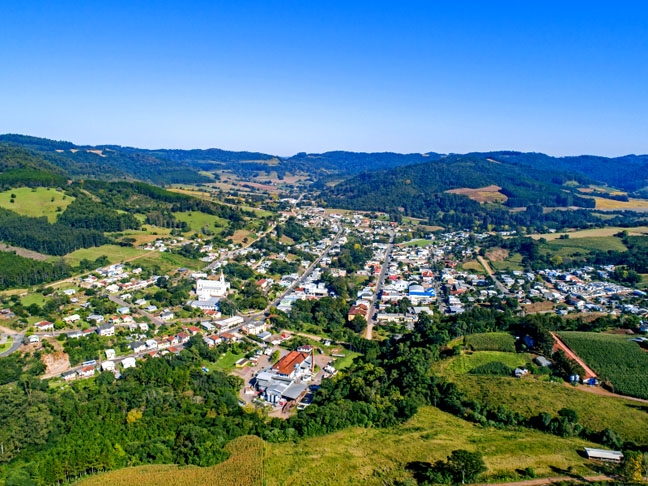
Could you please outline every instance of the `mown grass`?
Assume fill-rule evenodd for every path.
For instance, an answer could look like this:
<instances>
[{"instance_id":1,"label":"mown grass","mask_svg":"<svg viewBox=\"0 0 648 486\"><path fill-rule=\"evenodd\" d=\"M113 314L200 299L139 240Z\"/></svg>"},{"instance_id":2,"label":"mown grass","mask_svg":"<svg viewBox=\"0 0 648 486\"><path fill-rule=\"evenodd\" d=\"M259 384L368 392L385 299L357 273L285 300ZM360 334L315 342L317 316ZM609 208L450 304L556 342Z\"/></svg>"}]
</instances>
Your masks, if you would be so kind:
<instances>
[{"instance_id":1,"label":"mown grass","mask_svg":"<svg viewBox=\"0 0 648 486\"><path fill-rule=\"evenodd\" d=\"M66 209L67 207L75 198L64 194L53 189L41 188L34 189L23 187L8 190L0 193L0 207L8 209L25 216L34 217L39 217L46 216L51 224L55 222L58 214ZM13 203L10 202L12 193L16 195ZM62 208L60 212L56 212L58 208Z\"/></svg>"},{"instance_id":2,"label":"mown grass","mask_svg":"<svg viewBox=\"0 0 648 486\"><path fill-rule=\"evenodd\" d=\"M69 265L78 265L82 259L86 259L93 261L102 256L106 256L111 263L123 262L124 260L146 254L148 252L131 247L124 247L116 245L103 245L98 247L80 249L66 255L64 259Z\"/></svg>"},{"instance_id":3,"label":"mown grass","mask_svg":"<svg viewBox=\"0 0 648 486\"><path fill-rule=\"evenodd\" d=\"M349 367L352 363L355 358L362 354L345 349L338 354L344 354L344 357L336 358L334 362L333 361L333 366L338 370L343 370Z\"/></svg>"},{"instance_id":4,"label":"mown grass","mask_svg":"<svg viewBox=\"0 0 648 486\"><path fill-rule=\"evenodd\" d=\"M502 377L475 376L464 374L448 376L469 398L476 399L491 406L503 405L528 417L544 412L555 414L562 408L569 408L576 411L582 424L594 430L598 431L608 427L618 432L624 440L631 440L639 444L648 445L648 405L625 399L599 395L559 383L537 380L533 376L521 379Z\"/></svg>"},{"instance_id":5,"label":"mown grass","mask_svg":"<svg viewBox=\"0 0 648 486\"><path fill-rule=\"evenodd\" d=\"M515 271L523 271L524 267L521 265L522 259L522 254L516 253L511 255L503 261L489 261L490 265L494 271L498 272Z\"/></svg>"},{"instance_id":6,"label":"mown grass","mask_svg":"<svg viewBox=\"0 0 648 486\"><path fill-rule=\"evenodd\" d=\"M102 474L84 479L75 484L82 486L129 486L133 485L144 486L199 486L206 485L229 486L259 486L263 484L264 469L263 465L264 453L264 441L256 436L245 436L232 440L225 448L231 455L225 462L212 467L180 467L176 465L150 465L127 468Z\"/></svg>"},{"instance_id":7,"label":"mown grass","mask_svg":"<svg viewBox=\"0 0 648 486\"><path fill-rule=\"evenodd\" d=\"M415 239L401 244L404 247L424 247L432 245L434 242L430 240L422 239Z\"/></svg>"},{"instance_id":8,"label":"mown grass","mask_svg":"<svg viewBox=\"0 0 648 486\"><path fill-rule=\"evenodd\" d=\"M35 304L41 307L45 302L45 297L42 293L33 292L21 298L21 304L25 307Z\"/></svg>"},{"instance_id":9,"label":"mown grass","mask_svg":"<svg viewBox=\"0 0 648 486\"><path fill-rule=\"evenodd\" d=\"M414 417L402 425L387 429L359 428L355 427L324 436L304 440L297 443L267 444L267 454L265 464L265 478L267 486L326 485L382 485L413 478L406 468L412 462L434 462L447 457L453 450L462 449L482 452L489 471L479 480L494 480L505 472L514 477L516 469L532 467L539 476L555 475L551 467L565 469L571 465L575 472L588 473L577 451L588 445L585 441L577 439L564 439L533 431L507 431L477 426L432 407L422 407Z\"/></svg>"},{"instance_id":10,"label":"mown grass","mask_svg":"<svg viewBox=\"0 0 648 486\"><path fill-rule=\"evenodd\" d=\"M547 246L553 249L572 248L581 250L618 251L627 251L627 247L625 246L620 238L612 236L602 236L600 237L587 237L563 239L556 239L547 243Z\"/></svg>"},{"instance_id":11,"label":"mown grass","mask_svg":"<svg viewBox=\"0 0 648 486\"><path fill-rule=\"evenodd\" d=\"M590 238L609 237L626 230L631 235L640 235L648 232L648 225L628 228L614 227L596 228L569 232L569 241L582 238ZM558 233L548 233L531 235L532 238L537 239L543 238L549 241L558 239L562 233L556 232Z\"/></svg>"},{"instance_id":12,"label":"mown grass","mask_svg":"<svg viewBox=\"0 0 648 486\"><path fill-rule=\"evenodd\" d=\"M228 225L228 221L226 219L204 213L197 211L191 212L174 212L173 214L176 220L187 223L192 231L200 233L206 227L213 232L218 232Z\"/></svg>"},{"instance_id":13,"label":"mown grass","mask_svg":"<svg viewBox=\"0 0 648 486\"><path fill-rule=\"evenodd\" d=\"M466 271L473 272L479 274L486 274L486 272L483 267L478 261L474 260L470 260L470 261L465 262L461 265L464 271Z\"/></svg>"},{"instance_id":14,"label":"mown grass","mask_svg":"<svg viewBox=\"0 0 648 486\"><path fill-rule=\"evenodd\" d=\"M217 362L213 364L213 367L218 370L227 372L232 371L235 367L235 363L239 360L245 357L245 353L238 354L234 354L228 351L225 355L220 357Z\"/></svg>"},{"instance_id":15,"label":"mown grass","mask_svg":"<svg viewBox=\"0 0 648 486\"><path fill-rule=\"evenodd\" d=\"M0 344L0 354L10 349L13 343L13 338L9 336L8 336L6 341L4 344Z\"/></svg>"},{"instance_id":16,"label":"mown grass","mask_svg":"<svg viewBox=\"0 0 648 486\"><path fill-rule=\"evenodd\" d=\"M501 362L512 368L523 366L531 361L531 356L525 353L516 353L493 351L481 351L472 353L465 353L447 360L444 360L438 363L437 369L445 374L455 375L456 374L465 374L478 367L491 362Z\"/></svg>"}]
</instances>

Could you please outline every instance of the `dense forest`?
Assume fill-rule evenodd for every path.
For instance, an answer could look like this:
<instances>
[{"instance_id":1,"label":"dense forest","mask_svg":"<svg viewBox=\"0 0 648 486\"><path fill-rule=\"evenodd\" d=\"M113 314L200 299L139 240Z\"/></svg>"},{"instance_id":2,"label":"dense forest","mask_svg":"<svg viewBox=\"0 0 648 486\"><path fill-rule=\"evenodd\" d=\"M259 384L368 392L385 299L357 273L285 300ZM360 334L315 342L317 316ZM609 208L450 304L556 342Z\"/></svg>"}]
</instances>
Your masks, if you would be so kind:
<instances>
[{"instance_id":1,"label":"dense forest","mask_svg":"<svg viewBox=\"0 0 648 486\"><path fill-rule=\"evenodd\" d=\"M140 225L139 221L130 213L120 213L114 209L106 207L103 203L94 200L89 197L81 195L75 199L57 219L57 223L76 228L83 228L96 230L104 232L114 232L123 231L129 229L139 229Z\"/></svg>"},{"instance_id":2,"label":"dense forest","mask_svg":"<svg viewBox=\"0 0 648 486\"><path fill-rule=\"evenodd\" d=\"M70 269L62 260L55 263L44 262L22 257L10 252L0 252L0 267L2 270L0 273L0 290L16 287L26 287L30 286L62 279L70 276Z\"/></svg>"},{"instance_id":3,"label":"dense forest","mask_svg":"<svg viewBox=\"0 0 648 486\"><path fill-rule=\"evenodd\" d=\"M46 217L34 218L19 215L11 211L0 208L0 240L16 246L51 255L62 256L80 248L86 248L105 244L107 240L102 232L83 228L73 228L59 223L49 224Z\"/></svg>"}]
</instances>

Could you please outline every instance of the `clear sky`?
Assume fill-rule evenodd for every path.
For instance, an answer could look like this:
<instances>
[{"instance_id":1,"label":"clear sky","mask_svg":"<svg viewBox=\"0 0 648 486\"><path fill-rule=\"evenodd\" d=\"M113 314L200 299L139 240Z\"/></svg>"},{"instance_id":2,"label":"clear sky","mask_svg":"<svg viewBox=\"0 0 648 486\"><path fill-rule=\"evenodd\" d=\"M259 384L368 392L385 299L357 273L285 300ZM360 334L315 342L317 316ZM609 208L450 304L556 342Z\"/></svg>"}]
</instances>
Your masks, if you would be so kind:
<instances>
[{"instance_id":1,"label":"clear sky","mask_svg":"<svg viewBox=\"0 0 648 486\"><path fill-rule=\"evenodd\" d=\"M506 149L543 152L555 155L590 153L608 155L648 152L648 2L511 1L293 1L39 1L0 1L0 133L21 133L87 144L117 144L151 148L215 148L261 151L280 155L331 150L422 152L461 152Z\"/></svg>"}]
</instances>

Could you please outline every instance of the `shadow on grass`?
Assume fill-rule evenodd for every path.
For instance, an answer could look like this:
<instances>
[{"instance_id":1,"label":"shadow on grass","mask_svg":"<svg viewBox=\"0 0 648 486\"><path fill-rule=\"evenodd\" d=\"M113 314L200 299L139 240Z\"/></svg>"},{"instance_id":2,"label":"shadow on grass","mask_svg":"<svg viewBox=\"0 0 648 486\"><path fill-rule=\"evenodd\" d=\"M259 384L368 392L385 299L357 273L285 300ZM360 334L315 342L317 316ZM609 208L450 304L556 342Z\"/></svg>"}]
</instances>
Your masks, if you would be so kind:
<instances>
[{"instance_id":1,"label":"shadow on grass","mask_svg":"<svg viewBox=\"0 0 648 486\"><path fill-rule=\"evenodd\" d=\"M407 463L405 469L410 472L411 472L415 480L419 483L421 483L427 480L427 473L432 468L432 464L428 462L416 461Z\"/></svg>"}]
</instances>

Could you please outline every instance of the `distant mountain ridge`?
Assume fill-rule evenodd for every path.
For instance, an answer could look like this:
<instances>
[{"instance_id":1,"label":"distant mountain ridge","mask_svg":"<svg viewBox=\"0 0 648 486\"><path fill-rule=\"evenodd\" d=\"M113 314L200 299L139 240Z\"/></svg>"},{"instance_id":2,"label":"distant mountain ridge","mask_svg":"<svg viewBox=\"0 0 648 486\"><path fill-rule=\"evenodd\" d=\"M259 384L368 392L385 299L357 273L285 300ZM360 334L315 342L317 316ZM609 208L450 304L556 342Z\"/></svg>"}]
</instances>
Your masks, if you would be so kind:
<instances>
[{"instance_id":1,"label":"distant mountain ridge","mask_svg":"<svg viewBox=\"0 0 648 486\"><path fill-rule=\"evenodd\" d=\"M281 177L288 173L306 173L314 179L337 177L345 178L364 173L439 162L449 163L464 160L501 163L516 169L515 174L550 172L557 177L585 178L595 183L605 184L628 191L637 191L648 187L648 155L629 155L613 158L588 155L565 157L554 157L544 154L509 151L478 152L466 154L440 154L436 152L405 154L387 152L375 153L333 151L319 154L302 152L289 157L283 157L256 152L215 149L144 149L107 144L94 146L80 145L24 135L8 134L0 136L0 145L22 149L27 159L43 159L45 170L74 178L80 178L141 180L158 184L210 182L209 178L199 172L226 169L244 177L252 177L255 173L274 171ZM481 163L464 169L469 171L482 170L486 167ZM479 179L478 174L462 175L464 179ZM444 166L435 164L427 167L435 170ZM496 178L491 178L495 184L501 185Z\"/></svg>"}]
</instances>

